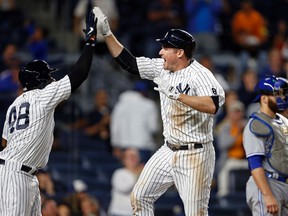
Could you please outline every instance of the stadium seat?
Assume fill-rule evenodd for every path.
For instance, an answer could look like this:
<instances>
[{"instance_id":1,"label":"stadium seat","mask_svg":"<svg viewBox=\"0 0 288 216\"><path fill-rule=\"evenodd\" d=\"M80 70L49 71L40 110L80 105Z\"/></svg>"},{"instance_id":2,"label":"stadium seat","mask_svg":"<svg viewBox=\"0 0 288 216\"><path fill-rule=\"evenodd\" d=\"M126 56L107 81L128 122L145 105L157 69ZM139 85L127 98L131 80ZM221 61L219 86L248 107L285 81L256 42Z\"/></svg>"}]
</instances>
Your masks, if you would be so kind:
<instances>
[{"instance_id":1,"label":"stadium seat","mask_svg":"<svg viewBox=\"0 0 288 216\"><path fill-rule=\"evenodd\" d=\"M246 190L246 183L248 180L251 174L249 169L234 169L236 170L231 170L229 174L229 180L230 192L232 193L241 192L245 192Z\"/></svg>"}]
</instances>

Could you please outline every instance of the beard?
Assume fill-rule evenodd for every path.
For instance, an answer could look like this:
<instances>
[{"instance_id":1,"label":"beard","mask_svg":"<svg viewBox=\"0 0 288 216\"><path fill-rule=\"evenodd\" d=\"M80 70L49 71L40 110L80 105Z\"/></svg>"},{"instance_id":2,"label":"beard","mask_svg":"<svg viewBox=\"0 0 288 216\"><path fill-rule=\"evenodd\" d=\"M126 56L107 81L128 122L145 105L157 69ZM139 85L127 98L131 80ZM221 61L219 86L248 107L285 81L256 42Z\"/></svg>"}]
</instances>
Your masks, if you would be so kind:
<instances>
[{"instance_id":1,"label":"beard","mask_svg":"<svg viewBox=\"0 0 288 216\"><path fill-rule=\"evenodd\" d=\"M268 102L268 106L271 111L275 113L278 113L279 111L277 104L275 100L271 100L269 97Z\"/></svg>"}]
</instances>

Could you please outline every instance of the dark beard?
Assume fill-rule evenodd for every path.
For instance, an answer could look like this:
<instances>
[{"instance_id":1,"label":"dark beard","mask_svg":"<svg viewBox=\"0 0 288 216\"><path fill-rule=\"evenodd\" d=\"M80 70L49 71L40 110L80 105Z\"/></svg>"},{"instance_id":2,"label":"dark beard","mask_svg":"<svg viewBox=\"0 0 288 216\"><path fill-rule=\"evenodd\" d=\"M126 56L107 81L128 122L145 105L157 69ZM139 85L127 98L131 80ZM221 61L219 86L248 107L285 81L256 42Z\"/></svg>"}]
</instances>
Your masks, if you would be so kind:
<instances>
[{"instance_id":1,"label":"dark beard","mask_svg":"<svg viewBox=\"0 0 288 216\"><path fill-rule=\"evenodd\" d=\"M278 113L279 111L277 104L274 100L273 102L269 97L268 102L268 106L271 111L275 113Z\"/></svg>"}]
</instances>

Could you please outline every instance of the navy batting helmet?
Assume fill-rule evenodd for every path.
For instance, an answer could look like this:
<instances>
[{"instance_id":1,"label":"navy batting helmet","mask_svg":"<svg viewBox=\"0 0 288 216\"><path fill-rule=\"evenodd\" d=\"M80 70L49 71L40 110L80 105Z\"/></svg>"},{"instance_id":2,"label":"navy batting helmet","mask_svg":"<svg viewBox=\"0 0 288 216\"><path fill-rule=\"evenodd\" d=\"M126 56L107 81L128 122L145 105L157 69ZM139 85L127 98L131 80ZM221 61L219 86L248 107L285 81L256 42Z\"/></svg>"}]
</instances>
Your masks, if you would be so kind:
<instances>
[{"instance_id":1,"label":"navy batting helmet","mask_svg":"<svg viewBox=\"0 0 288 216\"><path fill-rule=\"evenodd\" d=\"M156 41L157 41L164 46L172 47L176 48L183 49L187 58L192 59L195 49L196 43L194 37L189 33L183 30L179 29L170 29L162 39L156 39Z\"/></svg>"},{"instance_id":2,"label":"navy batting helmet","mask_svg":"<svg viewBox=\"0 0 288 216\"><path fill-rule=\"evenodd\" d=\"M51 73L56 71L59 70L55 68L51 68L46 61L42 60L35 60L33 61L28 63L21 68L18 75L19 80L25 91L26 90L36 89L41 89L43 88L50 83L54 81L54 79L51 75Z\"/></svg>"}]
</instances>

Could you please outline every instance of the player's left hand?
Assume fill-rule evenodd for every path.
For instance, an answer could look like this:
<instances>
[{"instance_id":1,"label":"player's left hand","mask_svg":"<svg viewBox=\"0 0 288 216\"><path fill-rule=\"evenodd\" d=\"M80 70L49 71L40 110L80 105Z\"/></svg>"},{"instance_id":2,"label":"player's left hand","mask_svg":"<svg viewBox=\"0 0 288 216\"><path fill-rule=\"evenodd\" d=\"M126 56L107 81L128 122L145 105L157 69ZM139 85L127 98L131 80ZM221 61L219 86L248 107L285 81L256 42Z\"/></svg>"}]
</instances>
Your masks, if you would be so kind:
<instances>
[{"instance_id":1,"label":"player's left hand","mask_svg":"<svg viewBox=\"0 0 288 216\"><path fill-rule=\"evenodd\" d=\"M94 46L95 46L96 42L97 42L96 38L97 34L97 17L95 20L95 16L92 10L86 17L86 29L83 29L83 30L85 34L85 39L86 43L91 45Z\"/></svg>"},{"instance_id":2,"label":"player's left hand","mask_svg":"<svg viewBox=\"0 0 288 216\"><path fill-rule=\"evenodd\" d=\"M154 87L154 90L164 93L167 97L171 99L176 100L178 99L180 94L177 89L176 90L173 86L169 85L169 83L165 80L159 77L155 77L153 81L158 85L158 87Z\"/></svg>"}]
</instances>

